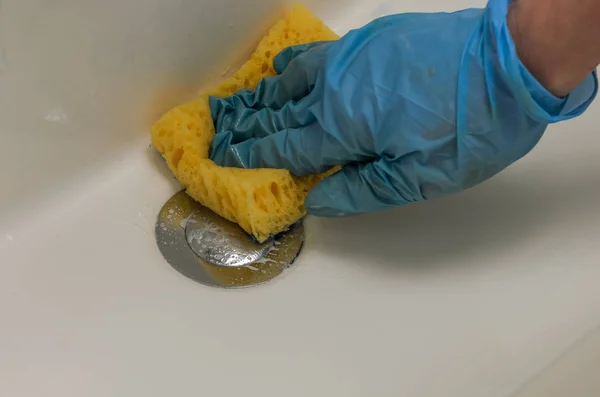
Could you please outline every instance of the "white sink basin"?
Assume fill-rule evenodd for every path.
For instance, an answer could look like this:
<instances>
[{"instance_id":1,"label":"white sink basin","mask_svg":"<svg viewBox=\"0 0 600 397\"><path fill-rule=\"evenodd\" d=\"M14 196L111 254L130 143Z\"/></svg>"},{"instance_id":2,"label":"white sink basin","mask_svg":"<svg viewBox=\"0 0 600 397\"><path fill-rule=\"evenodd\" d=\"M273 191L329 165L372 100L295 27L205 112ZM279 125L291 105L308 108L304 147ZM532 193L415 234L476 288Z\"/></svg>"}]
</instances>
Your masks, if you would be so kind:
<instances>
[{"instance_id":1,"label":"white sink basin","mask_svg":"<svg viewBox=\"0 0 600 397\"><path fill-rule=\"evenodd\" d=\"M519 397L535 396L524 389L600 322L600 210L600 135L600 109L596 103L582 118L552 127L535 151L495 179L463 194L390 212L343 220L306 219L307 245L294 266L269 284L242 290L221 290L196 284L169 267L157 249L153 234L155 218L164 202L180 189L149 144L148 128L165 110L187 99L249 49L264 32L279 1L205 0L137 0L81 1L4 0L0 12L0 136L2 140L0 218L0 395L13 397L250 396L329 396L504 397L520 391ZM341 34L387 12L449 10L485 4L481 1L382 1L378 6L317 0L305 2Z\"/></svg>"}]
</instances>

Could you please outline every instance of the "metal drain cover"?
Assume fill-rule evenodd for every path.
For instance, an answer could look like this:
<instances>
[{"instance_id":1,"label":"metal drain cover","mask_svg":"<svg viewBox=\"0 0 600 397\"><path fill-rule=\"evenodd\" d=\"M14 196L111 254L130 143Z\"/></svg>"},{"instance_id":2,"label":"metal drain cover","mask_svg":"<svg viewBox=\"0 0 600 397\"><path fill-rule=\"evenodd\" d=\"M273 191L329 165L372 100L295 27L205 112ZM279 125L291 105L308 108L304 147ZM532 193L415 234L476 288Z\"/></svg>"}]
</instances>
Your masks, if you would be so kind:
<instances>
[{"instance_id":1,"label":"metal drain cover","mask_svg":"<svg viewBox=\"0 0 600 397\"><path fill-rule=\"evenodd\" d=\"M164 205L159 214L155 230L158 247L168 263L179 272L185 276L205 285L224 288L241 288L260 284L270 280L279 275L294 262L302 247L304 240L304 229L301 221L292 226L289 230L261 244L257 242L238 225L219 216L194 200L183 191L176 194Z\"/></svg>"}]
</instances>

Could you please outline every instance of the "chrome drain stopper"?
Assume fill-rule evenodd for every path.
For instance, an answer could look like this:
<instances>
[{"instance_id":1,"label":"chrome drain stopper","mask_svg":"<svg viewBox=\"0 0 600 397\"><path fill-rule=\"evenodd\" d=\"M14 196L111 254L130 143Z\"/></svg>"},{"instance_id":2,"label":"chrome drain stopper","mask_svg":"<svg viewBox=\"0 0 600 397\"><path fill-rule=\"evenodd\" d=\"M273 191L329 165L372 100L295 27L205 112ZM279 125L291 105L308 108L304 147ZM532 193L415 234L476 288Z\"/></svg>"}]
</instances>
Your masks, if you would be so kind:
<instances>
[{"instance_id":1,"label":"chrome drain stopper","mask_svg":"<svg viewBox=\"0 0 600 397\"><path fill-rule=\"evenodd\" d=\"M180 273L189 278L205 285L224 288L241 288L260 284L270 280L279 275L294 262L302 247L304 240L304 229L301 221L292 226L289 230L261 244L257 242L238 225L219 216L194 200L183 191L176 194L164 205L159 214L155 230L158 247L168 263Z\"/></svg>"}]
</instances>

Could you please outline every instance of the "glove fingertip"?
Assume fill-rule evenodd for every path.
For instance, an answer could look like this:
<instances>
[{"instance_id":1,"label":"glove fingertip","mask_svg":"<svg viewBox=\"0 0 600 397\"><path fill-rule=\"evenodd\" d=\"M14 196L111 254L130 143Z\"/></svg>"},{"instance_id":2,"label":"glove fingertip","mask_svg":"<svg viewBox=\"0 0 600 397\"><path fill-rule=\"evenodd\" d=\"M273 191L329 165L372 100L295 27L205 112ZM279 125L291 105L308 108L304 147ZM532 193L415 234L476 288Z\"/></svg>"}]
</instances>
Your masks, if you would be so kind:
<instances>
[{"instance_id":1,"label":"glove fingertip","mask_svg":"<svg viewBox=\"0 0 600 397\"><path fill-rule=\"evenodd\" d=\"M224 106L223 102L223 98L218 97L214 96L209 96L208 100L209 102L209 108L211 112L211 116L213 120L213 122L217 122L217 121L222 110Z\"/></svg>"},{"instance_id":2,"label":"glove fingertip","mask_svg":"<svg viewBox=\"0 0 600 397\"><path fill-rule=\"evenodd\" d=\"M227 151L227 147L231 146L232 136L231 132L224 132L215 135L209 147L209 158L218 165L223 166L225 161L225 154Z\"/></svg>"}]
</instances>

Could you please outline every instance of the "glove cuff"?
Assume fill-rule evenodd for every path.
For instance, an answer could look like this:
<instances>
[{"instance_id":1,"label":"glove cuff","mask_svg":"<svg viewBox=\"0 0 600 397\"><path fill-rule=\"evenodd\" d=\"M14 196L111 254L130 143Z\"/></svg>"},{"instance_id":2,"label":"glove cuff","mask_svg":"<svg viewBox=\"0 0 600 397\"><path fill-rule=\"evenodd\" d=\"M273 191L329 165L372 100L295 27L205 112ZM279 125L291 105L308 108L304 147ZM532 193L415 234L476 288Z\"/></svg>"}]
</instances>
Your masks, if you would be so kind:
<instances>
[{"instance_id":1,"label":"glove cuff","mask_svg":"<svg viewBox=\"0 0 600 397\"><path fill-rule=\"evenodd\" d=\"M588 76L586 80L564 98L557 97L551 93L535 79L520 60L507 23L508 6L512 0L489 0L484 15L484 40L489 42L497 53L498 62L506 77L506 83L512 91L516 100L527 115L537 122L545 124L553 123L576 117L582 114L594 100L598 90L597 75L595 71Z\"/></svg>"}]
</instances>

